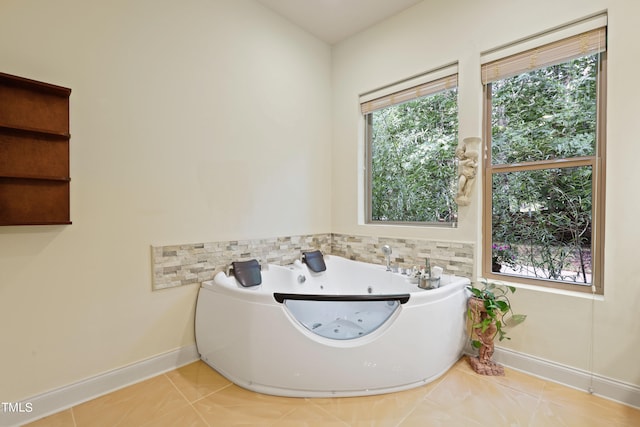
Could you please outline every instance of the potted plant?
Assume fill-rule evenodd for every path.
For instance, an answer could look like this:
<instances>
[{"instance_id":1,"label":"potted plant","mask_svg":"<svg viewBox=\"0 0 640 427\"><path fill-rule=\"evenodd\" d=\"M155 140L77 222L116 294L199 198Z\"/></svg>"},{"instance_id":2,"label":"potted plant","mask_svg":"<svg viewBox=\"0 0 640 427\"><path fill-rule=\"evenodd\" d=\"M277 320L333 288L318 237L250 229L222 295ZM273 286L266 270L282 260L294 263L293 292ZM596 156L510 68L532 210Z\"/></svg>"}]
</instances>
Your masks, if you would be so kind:
<instances>
[{"instance_id":1,"label":"potted plant","mask_svg":"<svg viewBox=\"0 0 640 427\"><path fill-rule=\"evenodd\" d=\"M494 341L497 336L499 341L509 338L504 327L512 327L526 320L526 315L518 314L513 314L511 303L508 297L509 292L515 293L516 288L495 282L490 282L485 279L481 288L472 285L466 288L473 294L469 297L467 314L471 324L470 329L471 344L473 348L478 349L478 356L471 356L467 359L475 372L486 375L504 375L504 368L491 360L494 350Z\"/></svg>"},{"instance_id":2,"label":"potted plant","mask_svg":"<svg viewBox=\"0 0 640 427\"><path fill-rule=\"evenodd\" d=\"M515 265L515 255L514 251L509 244L502 244L492 243L492 272L500 272L503 265L514 267Z\"/></svg>"}]
</instances>

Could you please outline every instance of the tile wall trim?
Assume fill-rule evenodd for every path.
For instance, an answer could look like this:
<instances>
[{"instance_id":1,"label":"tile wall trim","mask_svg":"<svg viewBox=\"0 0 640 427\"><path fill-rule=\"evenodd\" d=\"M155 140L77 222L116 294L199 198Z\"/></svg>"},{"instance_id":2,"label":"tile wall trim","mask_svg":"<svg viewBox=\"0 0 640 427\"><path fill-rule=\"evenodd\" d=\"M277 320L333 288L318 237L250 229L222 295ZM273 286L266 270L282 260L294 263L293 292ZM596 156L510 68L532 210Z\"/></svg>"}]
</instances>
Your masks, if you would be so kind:
<instances>
[{"instance_id":1,"label":"tile wall trim","mask_svg":"<svg viewBox=\"0 0 640 427\"><path fill-rule=\"evenodd\" d=\"M438 241L433 240L364 236L334 233L289 236L258 239L239 240L151 247L153 291L199 283L212 279L217 272L226 270L232 261L245 260L255 258L262 262L284 265L289 264L301 257L302 251L319 249L324 253L342 256L350 259L384 265L385 259L381 249L384 244L392 247L391 261L394 266L405 268L425 265L425 259L429 259L432 266L441 266L446 274L452 274L473 279L475 249L473 243Z\"/></svg>"}]
</instances>

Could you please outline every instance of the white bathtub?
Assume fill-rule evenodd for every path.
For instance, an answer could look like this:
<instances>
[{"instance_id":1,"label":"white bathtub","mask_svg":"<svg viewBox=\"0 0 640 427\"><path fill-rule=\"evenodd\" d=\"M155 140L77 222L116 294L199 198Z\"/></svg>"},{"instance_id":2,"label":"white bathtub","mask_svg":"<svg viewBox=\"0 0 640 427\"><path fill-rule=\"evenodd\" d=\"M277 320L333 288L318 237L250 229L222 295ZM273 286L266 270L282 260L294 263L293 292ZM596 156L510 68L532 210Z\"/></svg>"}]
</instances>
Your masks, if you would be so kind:
<instances>
[{"instance_id":1,"label":"white bathtub","mask_svg":"<svg viewBox=\"0 0 640 427\"><path fill-rule=\"evenodd\" d=\"M316 274L298 262L290 266L271 265L262 271L262 285L247 288L240 286L234 278L220 273L211 281L203 283L198 296L195 326L197 347L203 361L233 382L250 390L274 395L302 397L356 396L393 392L423 385L444 374L461 356L466 341L465 330L466 286L471 282L466 278L443 275L439 289L424 290L411 283L406 276L385 271L386 267L349 260L335 256L325 256L327 270Z\"/></svg>"}]
</instances>

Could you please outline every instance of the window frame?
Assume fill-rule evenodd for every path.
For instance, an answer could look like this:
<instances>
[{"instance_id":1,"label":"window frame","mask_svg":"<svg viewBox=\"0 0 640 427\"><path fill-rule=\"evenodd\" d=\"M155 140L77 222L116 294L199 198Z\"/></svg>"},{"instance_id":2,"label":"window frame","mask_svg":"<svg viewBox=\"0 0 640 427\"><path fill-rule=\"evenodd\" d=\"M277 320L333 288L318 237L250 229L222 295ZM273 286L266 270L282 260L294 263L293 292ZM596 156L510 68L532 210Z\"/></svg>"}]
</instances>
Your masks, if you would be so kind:
<instances>
[{"instance_id":1,"label":"window frame","mask_svg":"<svg viewBox=\"0 0 640 427\"><path fill-rule=\"evenodd\" d=\"M372 141L373 113L379 110L452 89L458 89L458 67L456 62L418 76L410 78L378 90L366 93L360 96L360 107L364 125L364 224L369 225L417 226L441 227L448 228L457 227L457 221L382 221L373 219L373 156ZM457 174L453 179L457 184ZM456 100L459 116L459 105ZM455 135L457 140L459 135Z\"/></svg>"},{"instance_id":2,"label":"window frame","mask_svg":"<svg viewBox=\"0 0 640 427\"><path fill-rule=\"evenodd\" d=\"M483 189L483 209L482 276L488 279L499 280L571 291L600 294L604 294L604 240L605 218L606 128L607 70L607 48L599 54L596 88L596 135L595 152L593 156L576 157L509 164L492 165L492 112L491 108L492 82L483 83L483 138L484 142ZM492 227L493 175L499 173L575 167L592 166L592 172L592 277L590 285L576 284L548 279L492 272L492 254L493 232ZM565 62L573 58L566 58Z\"/></svg>"}]
</instances>

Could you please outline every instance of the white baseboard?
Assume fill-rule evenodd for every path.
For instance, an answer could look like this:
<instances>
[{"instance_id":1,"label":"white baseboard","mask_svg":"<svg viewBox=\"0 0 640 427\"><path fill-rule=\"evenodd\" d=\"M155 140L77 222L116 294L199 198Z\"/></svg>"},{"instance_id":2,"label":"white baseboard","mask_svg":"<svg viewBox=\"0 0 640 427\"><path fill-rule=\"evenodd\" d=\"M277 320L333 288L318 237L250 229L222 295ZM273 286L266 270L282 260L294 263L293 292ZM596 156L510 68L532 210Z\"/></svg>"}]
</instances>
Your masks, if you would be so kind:
<instances>
[{"instance_id":1,"label":"white baseboard","mask_svg":"<svg viewBox=\"0 0 640 427\"><path fill-rule=\"evenodd\" d=\"M0 426L18 426L33 421L127 386L172 370L198 360L199 356L195 344L193 344L120 368L112 370L48 392L21 401L23 412L5 412L0 406ZM27 412L30 407L31 411Z\"/></svg>"},{"instance_id":2,"label":"white baseboard","mask_svg":"<svg viewBox=\"0 0 640 427\"><path fill-rule=\"evenodd\" d=\"M640 387L635 385L609 378L540 358L496 346L493 359L497 362L514 369L580 390L587 392L591 391L595 395L625 404L640 409Z\"/></svg>"}]
</instances>

